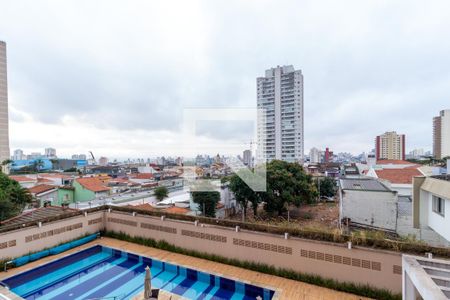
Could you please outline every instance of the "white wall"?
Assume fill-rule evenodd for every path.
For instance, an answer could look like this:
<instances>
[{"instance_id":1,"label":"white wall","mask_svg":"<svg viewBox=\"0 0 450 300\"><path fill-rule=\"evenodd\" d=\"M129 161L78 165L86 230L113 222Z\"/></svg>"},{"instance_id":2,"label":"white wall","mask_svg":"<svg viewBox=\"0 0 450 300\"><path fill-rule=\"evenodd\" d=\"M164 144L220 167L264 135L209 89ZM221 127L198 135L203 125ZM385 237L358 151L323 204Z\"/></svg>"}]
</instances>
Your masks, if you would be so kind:
<instances>
[{"instance_id":1,"label":"white wall","mask_svg":"<svg viewBox=\"0 0 450 300\"><path fill-rule=\"evenodd\" d=\"M382 228L388 230L396 230L397 216L397 195L393 193L389 192L356 191L356 190L344 190L342 194L341 219L346 217L351 219L351 222Z\"/></svg>"},{"instance_id":2,"label":"white wall","mask_svg":"<svg viewBox=\"0 0 450 300\"><path fill-rule=\"evenodd\" d=\"M445 198L445 217L437 213L433 212L432 207L432 193L427 193L426 198L428 199L427 203L428 213L428 226L431 228L448 241L450 241L450 200Z\"/></svg>"}]
</instances>

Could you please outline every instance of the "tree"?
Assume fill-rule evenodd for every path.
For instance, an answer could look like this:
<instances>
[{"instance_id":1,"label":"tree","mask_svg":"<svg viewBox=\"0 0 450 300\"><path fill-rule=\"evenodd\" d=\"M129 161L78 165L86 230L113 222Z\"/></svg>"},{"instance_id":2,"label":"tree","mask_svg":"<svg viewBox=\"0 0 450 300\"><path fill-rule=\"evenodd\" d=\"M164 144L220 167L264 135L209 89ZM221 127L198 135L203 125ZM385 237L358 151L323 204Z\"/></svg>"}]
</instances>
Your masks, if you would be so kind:
<instances>
[{"instance_id":1,"label":"tree","mask_svg":"<svg viewBox=\"0 0 450 300\"><path fill-rule=\"evenodd\" d=\"M284 211L288 210L291 205L298 207L304 203L312 203L317 196L317 190L310 175L306 174L301 165L295 163L291 163L279 160L274 160L267 164L267 192L261 194L262 199L265 203L264 207L267 212L272 213L276 212L280 216Z\"/></svg>"},{"instance_id":2,"label":"tree","mask_svg":"<svg viewBox=\"0 0 450 300\"><path fill-rule=\"evenodd\" d=\"M8 166L13 162L11 159L5 159L7 160L3 160L1 163L1 165L0 172L1 172L5 169L7 170L4 172L8 173L7 168L8 170Z\"/></svg>"},{"instance_id":3,"label":"tree","mask_svg":"<svg viewBox=\"0 0 450 300\"><path fill-rule=\"evenodd\" d=\"M204 216L211 217L215 217L216 208L217 204L220 200L220 193L217 191L193 191L191 193L193 200L194 203L198 204L198 210L202 212Z\"/></svg>"},{"instance_id":4,"label":"tree","mask_svg":"<svg viewBox=\"0 0 450 300\"><path fill-rule=\"evenodd\" d=\"M257 216L257 211L258 205L261 201L260 193L254 191L246 184L242 178L239 172L231 177L229 181L229 188L233 193L237 202L240 204L243 209L243 215L245 221L247 208L249 203L253 204L252 205L254 216Z\"/></svg>"},{"instance_id":5,"label":"tree","mask_svg":"<svg viewBox=\"0 0 450 300\"><path fill-rule=\"evenodd\" d=\"M322 178L324 179L319 178L316 184L319 191L320 196L331 197L332 197L335 195L336 191L336 185L335 180L329 177ZM319 185L319 181L320 179L320 183ZM319 188L320 186L320 190Z\"/></svg>"},{"instance_id":6,"label":"tree","mask_svg":"<svg viewBox=\"0 0 450 300\"><path fill-rule=\"evenodd\" d=\"M21 213L27 204L31 203L32 197L28 190L20 186L20 184L16 181L11 179L2 173L0 173L0 221L10 218L17 215Z\"/></svg>"},{"instance_id":7,"label":"tree","mask_svg":"<svg viewBox=\"0 0 450 300\"><path fill-rule=\"evenodd\" d=\"M163 186L158 186L160 187L156 187L154 191L154 195L158 201L162 201L163 199L167 198L169 193L167 187Z\"/></svg>"}]
</instances>

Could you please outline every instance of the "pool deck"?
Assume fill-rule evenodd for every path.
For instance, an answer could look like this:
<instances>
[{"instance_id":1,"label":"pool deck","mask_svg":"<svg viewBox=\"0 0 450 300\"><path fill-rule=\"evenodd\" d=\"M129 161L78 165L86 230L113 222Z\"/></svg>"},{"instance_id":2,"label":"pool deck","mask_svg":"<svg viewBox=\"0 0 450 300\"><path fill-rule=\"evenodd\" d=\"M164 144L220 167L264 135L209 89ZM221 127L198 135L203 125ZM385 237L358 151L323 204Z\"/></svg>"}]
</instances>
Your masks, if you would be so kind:
<instances>
[{"instance_id":1,"label":"pool deck","mask_svg":"<svg viewBox=\"0 0 450 300\"><path fill-rule=\"evenodd\" d=\"M31 269L70 254L93 246L98 244L128 252L150 257L206 272L253 284L270 288L276 291L274 299L322 300L329 299L344 300L369 299L358 296L292 280L248 270L207 260L184 255L114 239L108 238L101 238L86 244L72 249L60 254L47 257L20 267L12 269L7 272L0 272L0 281L15 274ZM135 299L142 299L139 294Z\"/></svg>"}]
</instances>

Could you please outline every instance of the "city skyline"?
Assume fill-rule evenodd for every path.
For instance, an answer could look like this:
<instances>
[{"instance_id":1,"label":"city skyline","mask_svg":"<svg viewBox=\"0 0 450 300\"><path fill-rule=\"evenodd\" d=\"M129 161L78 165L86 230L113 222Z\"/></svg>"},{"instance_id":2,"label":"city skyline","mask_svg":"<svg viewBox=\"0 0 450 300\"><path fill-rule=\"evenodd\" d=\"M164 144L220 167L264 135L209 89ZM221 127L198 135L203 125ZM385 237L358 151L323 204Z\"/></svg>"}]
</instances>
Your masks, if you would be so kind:
<instances>
[{"instance_id":1,"label":"city skyline","mask_svg":"<svg viewBox=\"0 0 450 300\"><path fill-rule=\"evenodd\" d=\"M30 10L24 11L21 6L12 2L3 4L0 14L0 39L7 41L10 117L10 147L32 152L51 144L63 156L90 151L109 157L139 157L188 154L177 152L181 111L186 107L254 107L256 100L256 78L264 69L279 65L291 64L302 70L305 77L305 152L314 147L356 154L373 150L373 137L381 132L394 130L407 136L406 152L416 148L432 149L432 119L438 111L448 109L449 93L447 88L450 78L445 58L450 49L444 28L450 23L442 6L427 7L427 15L416 6L404 11L402 5L385 2L374 4L353 3L354 9L350 11L333 2L326 2L327 11L318 8L325 6L306 2L299 11L293 3L264 2L255 7L248 4L238 6L247 18L233 19L238 2L212 6L205 2L179 3L180 11L174 17L169 4L138 3L124 7L114 2L100 2L95 6L78 2L66 2L62 4L29 2ZM203 138L211 144L223 137L248 144L247 135L230 126L225 130L205 134ZM111 14L100 14L106 5ZM311 31L316 32L320 39L310 36ZM387 16L390 22L379 24ZM243 44L242 48L225 46ZM352 26L353 22L360 24L358 28ZM413 59L420 54L421 60ZM277 22L286 19L290 22Z\"/></svg>"}]
</instances>

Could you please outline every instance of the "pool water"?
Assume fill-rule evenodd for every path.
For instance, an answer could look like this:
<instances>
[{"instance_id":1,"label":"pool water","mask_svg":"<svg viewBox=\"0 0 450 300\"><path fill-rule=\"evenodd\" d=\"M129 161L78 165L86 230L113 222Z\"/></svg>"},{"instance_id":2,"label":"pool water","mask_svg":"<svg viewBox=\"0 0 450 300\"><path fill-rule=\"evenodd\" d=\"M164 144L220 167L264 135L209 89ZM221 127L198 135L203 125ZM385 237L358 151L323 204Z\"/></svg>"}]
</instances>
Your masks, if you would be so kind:
<instances>
[{"instance_id":1,"label":"pool water","mask_svg":"<svg viewBox=\"0 0 450 300\"><path fill-rule=\"evenodd\" d=\"M147 265L151 268L152 280L152 288L158 288L191 299L255 299L259 296L265 300L272 299L274 291L264 288L187 268L145 257L98 245L65 257L3 280L13 292L26 299L59 299L64 300L109 298L117 300L122 299L131 299L143 290L145 271Z\"/></svg>"}]
</instances>

